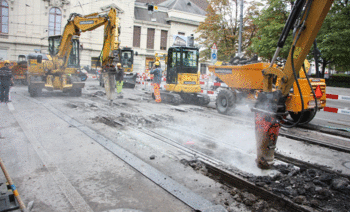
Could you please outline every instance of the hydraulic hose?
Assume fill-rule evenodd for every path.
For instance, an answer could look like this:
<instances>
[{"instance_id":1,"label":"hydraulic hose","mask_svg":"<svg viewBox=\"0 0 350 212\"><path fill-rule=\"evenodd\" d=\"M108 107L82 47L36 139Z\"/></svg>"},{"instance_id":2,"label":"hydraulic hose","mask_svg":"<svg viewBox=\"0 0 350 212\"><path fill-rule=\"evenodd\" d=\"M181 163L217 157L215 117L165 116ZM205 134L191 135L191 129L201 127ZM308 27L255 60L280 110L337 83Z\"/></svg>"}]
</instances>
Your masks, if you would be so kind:
<instances>
[{"instance_id":1,"label":"hydraulic hose","mask_svg":"<svg viewBox=\"0 0 350 212\"><path fill-rule=\"evenodd\" d=\"M303 117L305 110L304 106L304 102L300 86L298 79L297 81L297 76L294 64L294 53L296 44L300 37L302 31L304 27L309 14L312 2L312 0L309 0L308 3L306 10L305 9L301 17L302 18L306 11L306 15L304 20L300 27L298 27L299 23L299 21L295 27L296 29L299 28L298 35L297 33L296 38L293 44L291 52L291 62L293 74L299 91L301 102L302 106L301 115L297 121L290 125L284 124L281 123L282 126L287 128L291 128L296 126L299 124ZM287 122L289 121L285 120L283 120Z\"/></svg>"}]
</instances>

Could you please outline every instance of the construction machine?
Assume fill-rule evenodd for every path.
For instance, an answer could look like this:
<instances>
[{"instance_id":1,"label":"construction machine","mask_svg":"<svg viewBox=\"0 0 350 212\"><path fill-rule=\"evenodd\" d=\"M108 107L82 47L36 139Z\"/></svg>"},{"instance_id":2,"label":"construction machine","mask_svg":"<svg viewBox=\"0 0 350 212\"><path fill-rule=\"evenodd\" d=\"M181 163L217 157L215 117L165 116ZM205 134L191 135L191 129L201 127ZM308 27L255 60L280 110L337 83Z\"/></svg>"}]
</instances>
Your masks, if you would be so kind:
<instances>
[{"instance_id":1,"label":"construction machine","mask_svg":"<svg viewBox=\"0 0 350 212\"><path fill-rule=\"evenodd\" d=\"M217 98L218 110L223 113L232 106L237 100L243 96L256 96L256 101L252 110L255 114L255 133L257 145L257 166L263 169L267 169L271 167L273 163L275 149L280 127L293 127L300 123L306 123L312 119L318 109L324 107L326 99L325 92L325 83L324 79L309 79L304 68L302 67L319 30L334 0L296 0L289 17L278 41L277 48L271 63L261 63L252 60L240 61L236 61L234 66L230 65L214 66L209 67L209 70L227 84L231 88L220 91ZM293 32L293 43L288 57L284 66L277 66L275 63L291 29ZM292 122L286 118L290 114L294 121ZM302 70L303 75L298 72Z\"/></svg>"},{"instance_id":2,"label":"construction machine","mask_svg":"<svg viewBox=\"0 0 350 212\"><path fill-rule=\"evenodd\" d=\"M243 102L249 102L254 104L257 98L259 92L263 92L263 75L261 73L262 69L267 68L270 64L258 62L256 58L240 61L240 58L236 58L236 63L228 62L230 64L209 66L209 71L213 72L220 82L214 84L213 88L218 94L216 100L216 108L219 113L224 114L230 114L237 105ZM310 82L314 91L316 92L316 97L318 106L316 111L314 99L315 101L312 90L308 90L310 95L304 96L304 100L308 102L308 107L304 109L303 117L299 122L299 124L305 124L310 122L314 117L317 111L323 109L326 105L326 95L325 91L326 87L325 79L310 78ZM297 122L301 114L302 108L300 107L301 101L297 88L297 82L294 82L293 86L287 98L286 104L286 108L293 121ZM303 68L307 73L311 65L306 59L303 66L298 73L297 81L300 83L307 79ZM279 59L278 63L273 66L278 67L282 70L285 60ZM278 87L281 81L276 79L273 87ZM221 85L224 82L227 86L221 87L215 85ZM311 89L307 85L304 89Z\"/></svg>"},{"instance_id":3,"label":"construction machine","mask_svg":"<svg viewBox=\"0 0 350 212\"><path fill-rule=\"evenodd\" d=\"M189 44L182 46L173 46L168 49L167 58L167 63L166 80L165 91L161 91L161 95L163 100L163 97L170 98L171 103L175 105L179 105L182 99L187 103L201 105L207 105L210 103L210 99L208 95L201 93L200 81L200 75L198 67L199 53L199 49L193 46L193 42ZM189 40L193 40L192 35Z\"/></svg>"},{"instance_id":4,"label":"construction machine","mask_svg":"<svg viewBox=\"0 0 350 212\"><path fill-rule=\"evenodd\" d=\"M60 90L64 92L68 92L73 96L80 96L85 83L80 82L77 71L80 67L80 52L79 37L82 32L91 31L103 25L104 25L104 38L103 47L101 53L101 58L104 76L108 85L105 92L110 100L115 88L116 87L112 87L115 70L115 65L119 60L117 52L119 45L118 39L119 35L119 20L116 15L116 9L111 8L108 13L94 13L84 16L73 12L69 17L62 36L49 36L49 55L35 54L28 55L28 89L31 96L36 96L40 94L42 89L45 88L48 90Z\"/></svg>"},{"instance_id":5,"label":"construction machine","mask_svg":"<svg viewBox=\"0 0 350 212\"><path fill-rule=\"evenodd\" d=\"M12 62L13 66L11 67L12 73L14 79L14 83L16 84L20 84L27 85L27 66L26 55L19 55L18 58L17 62Z\"/></svg>"},{"instance_id":6,"label":"construction machine","mask_svg":"<svg viewBox=\"0 0 350 212\"><path fill-rule=\"evenodd\" d=\"M137 73L134 72L133 63L134 65L134 56L135 54L137 57L137 52L134 54L134 50L132 48L128 47L118 48L118 58L120 58L120 62L124 71L124 74L123 87L131 88L135 88L136 84ZM99 79L100 81L100 86L104 87L104 81L102 76L101 74Z\"/></svg>"},{"instance_id":7,"label":"construction machine","mask_svg":"<svg viewBox=\"0 0 350 212\"><path fill-rule=\"evenodd\" d=\"M133 68L134 60L134 50L128 47L125 47L120 49L120 55L122 67L124 70L124 85L122 86L129 88L135 88L136 84L137 73L134 72L134 66ZM135 52L136 57L137 56L137 52Z\"/></svg>"}]
</instances>

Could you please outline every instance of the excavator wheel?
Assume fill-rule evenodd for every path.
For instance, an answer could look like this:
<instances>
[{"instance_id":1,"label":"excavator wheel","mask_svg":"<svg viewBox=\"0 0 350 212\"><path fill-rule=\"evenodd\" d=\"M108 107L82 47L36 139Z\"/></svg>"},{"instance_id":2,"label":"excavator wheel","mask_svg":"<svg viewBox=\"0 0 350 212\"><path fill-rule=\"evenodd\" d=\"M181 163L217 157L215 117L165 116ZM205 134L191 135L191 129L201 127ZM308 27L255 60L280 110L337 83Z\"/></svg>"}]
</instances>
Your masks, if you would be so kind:
<instances>
[{"instance_id":1,"label":"excavator wheel","mask_svg":"<svg viewBox=\"0 0 350 212\"><path fill-rule=\"evenodd\" d=\"M306 124L313 120L314 115L315 111L316 110L306 110L305 112L304 110L303 116L300 122L298 123L301 124ZM297 113L291 112L289 113L294 122L297 122L298 121L300 116L301 116L301 112Z\"/></svg>"},{"instance_id":2,"label":"excavator wheel","mask_svg":"<svg viewBox=\"0 0 350 212\"><path fill-rule=\"evenodd\" d=\"M209 96L205 94L202 94L197 96L198 100L198 104L201 106L205 106L209 104L210 102L210 98Z\"/></svg>"},{"instance_id":3,"label":"excavator wheel","mask_svg":"<svg viewBox=\"0 0 350 212\"><path fill-rule=\"evenodd\" d=\"M182 99L180 95L178 94L173 94L169 97L172 97L170 98L171 100L171 104L174 105L179 105L181 103Z\"/></svg>"},{"instance_id":4,"label":"excavator wheel","mask_svg":"<svg viewBox=\"0 0 350 212\"><path fill-rule=\"evenodd\" d=\"M227 114L231 112L235 107L235 97L233 92L229 90L225 89L223 90L221 90L218 95L216 101L216 107L219 113L223 114Z\"/></svg>"}]
</instances>

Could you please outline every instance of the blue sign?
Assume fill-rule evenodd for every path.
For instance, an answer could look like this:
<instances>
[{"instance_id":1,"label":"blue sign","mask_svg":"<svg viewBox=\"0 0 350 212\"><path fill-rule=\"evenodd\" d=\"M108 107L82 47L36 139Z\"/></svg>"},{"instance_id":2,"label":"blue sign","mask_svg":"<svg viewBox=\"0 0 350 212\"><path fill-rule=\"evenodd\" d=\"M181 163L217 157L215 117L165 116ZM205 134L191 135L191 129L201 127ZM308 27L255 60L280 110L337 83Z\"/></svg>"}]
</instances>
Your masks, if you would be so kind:
<instances>
[{"instance_id":1,"label":"blue sign","mask_svg":"<svg viewBox=\"0 0 350 212\"><path fill-rule=\"evenodd\" d=\"M212 59L215 60L216 60L217 55L215 54L217 53L212 53Z\"/></svg>"}]
</instances>

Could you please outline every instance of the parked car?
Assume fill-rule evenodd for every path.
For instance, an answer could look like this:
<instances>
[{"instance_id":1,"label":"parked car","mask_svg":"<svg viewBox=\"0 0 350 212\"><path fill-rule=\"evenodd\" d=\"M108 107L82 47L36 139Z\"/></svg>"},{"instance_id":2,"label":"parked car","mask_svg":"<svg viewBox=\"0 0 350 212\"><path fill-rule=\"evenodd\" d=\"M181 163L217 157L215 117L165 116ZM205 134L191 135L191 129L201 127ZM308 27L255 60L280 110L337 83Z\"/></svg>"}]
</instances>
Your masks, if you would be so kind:
<instances>
[{"instance_id":1,"label":"parked car","mask_svg":"<svg viewBox=\"0 0 350 212\"><path fill-rule=\"evenodd\" d=\"M81 81L86 81L88 77L87 72L86 70L82 69L78 71L78 77L80 77Z\"/></svg>"}]
</instances>

